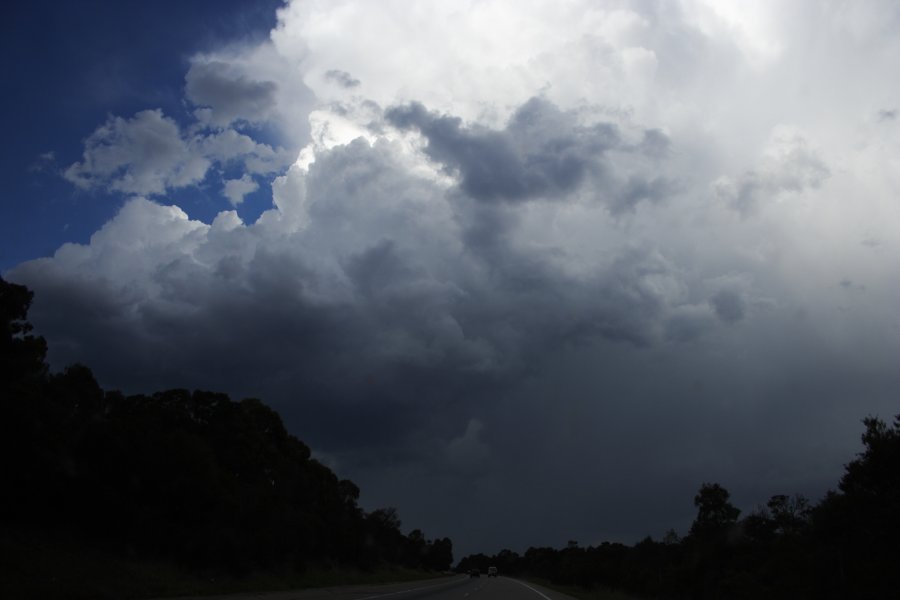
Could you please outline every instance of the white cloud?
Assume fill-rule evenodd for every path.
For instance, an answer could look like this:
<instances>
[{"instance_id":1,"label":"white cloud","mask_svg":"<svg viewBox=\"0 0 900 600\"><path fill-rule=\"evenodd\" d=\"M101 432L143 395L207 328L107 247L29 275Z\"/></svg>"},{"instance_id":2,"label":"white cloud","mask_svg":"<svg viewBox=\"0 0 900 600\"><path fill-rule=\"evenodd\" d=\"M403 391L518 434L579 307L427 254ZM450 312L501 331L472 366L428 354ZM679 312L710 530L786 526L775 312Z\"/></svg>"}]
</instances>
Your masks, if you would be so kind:
<instances>
[{"instance_id":1,"label":"white cloud","mask_svg":"<svg viewBox=\"0 0 900 600\"><path fill-rule=\"evenodd\" d=\"M248 174L244 174L240 179L225 180L224 185L223 194L233 206L237 206L243 202L245 196L258 190L259 186Z\"/></svg>"},{"instance_id":2,"label":"white cloud","mask_svg":"<svg viewBox=\"0 0 900 600\"><path fill-rule=\"evenodd\" d=\"M250 174L267 174L283 169L290 161L285 151L257 142L247 135L228 129L213 132L183 130L174 120L163 115L161 109L140 111L130 119L112 117L86 139L82 160L69 166L63 176L81 189L101 189L128 194L161 196L172 190L199 184L203 181L214 164L226 165L237 162Z\"/></svg>"},{"instance_id":3,"label":"white cloud","mask_svg":"<svg viewBox=\"0 0 900 600\"><path fill-rule=\"evenodd\" d=\"M241 128L246 125L267 125L278 138L278 143L295 151L309 141L308 114L317 101L303 79L303 55L287 55L282 53L270 42L266 41L255 46L237 45L193 56L185 78L187 99L195 106L194 113L199 122L214 128Z\"/></svg>"},{"instance_id":4,"label":"white cloud","mask_svg":"<svg viewBox=\"0 0 900 600\"><path fill-rule=\"evenodd\" d=\"M132 118L110 117L107 122L87 138L82 161L71 165L65 172L65 178L82 188L108 187L112 190L132 194L163 194L167 189L195 184L203 179L210 164L207 159L192 152L188 141L183 139L178 125L175 121L164 116L160 110L145 110L138 113Z\"/></svg>"},{"instance_id":5,"label":"white cloud","mask_svg":"<svg viewBox=\"0 0 900 600\"><path fill-rule=\"evenodd\" d=\"M257 142L252 138L233 129L227 129L208 134L200 133L194 135L192 143L197 153L206 157L211 161L221 164L239 163L247 173L256 174L267 174L279 171L289 164L292 158L288 151L282 148L274 149L269 145Z\"/></svg>"},{"instance_id":6,"label":"white cloud","mask_svg":"<svg viewBox=\"0 0 900 600\"><path fill-rule=\"evenodd\" d=\"M737 180L724 176L713 183L716 194L733 208L745 216L753 213L760 202L774 202L786 194L801 194L809 189L817 190L830 175L830 170L800 132L790 127L776 126L758 167L741 175Z\"/></svg>"},{"instance_id":7,"label":"white cloud","mask_svg":"<svg viewBox=\"0 0 900 600\"><path fill-rule=\"evenodd\" d=\"M567 109L584 98L620 106L630 90L623 84L633 77L642 78L646 67L634 65L636 52L643 50L648 57L654 52L643 45L649 41L647 21L636 9L575 2L562 5L534 1L527 6L505 0L492 2L422 3L412 9L404 2L391 1L375 4L344 1L329 4L292 2L280 14L279 25L271 37L279 53L303 65L304 81L322 102L342 101L350 95L364 95L382 105L419 101L433 109L497 125L527 99L544 90L552 101ZM349 88L333 85L333 71L348 73L360 85ZM584 71L593 73L589 79L579 77Z\"/></svg>"}]
</instances>

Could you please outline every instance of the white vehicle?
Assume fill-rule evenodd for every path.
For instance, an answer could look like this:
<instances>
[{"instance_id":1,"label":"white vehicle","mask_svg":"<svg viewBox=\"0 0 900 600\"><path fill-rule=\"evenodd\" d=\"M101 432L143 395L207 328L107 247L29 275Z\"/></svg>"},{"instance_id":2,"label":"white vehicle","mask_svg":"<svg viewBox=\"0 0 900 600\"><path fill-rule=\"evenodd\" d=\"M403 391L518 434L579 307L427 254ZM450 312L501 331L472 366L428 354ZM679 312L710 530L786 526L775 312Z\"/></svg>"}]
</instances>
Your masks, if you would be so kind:
<instances>
[{"instance_id":1,"label":"white vehicle","mask_svg":"<svg viewBox=\"0 0 900 600\"><path fill-rule=\"evenodd\" d=\"M496 567L492 566L488 568L487 575L489 577L497 577L498 575L498 571Z\"/></svg>"}]
</instances>

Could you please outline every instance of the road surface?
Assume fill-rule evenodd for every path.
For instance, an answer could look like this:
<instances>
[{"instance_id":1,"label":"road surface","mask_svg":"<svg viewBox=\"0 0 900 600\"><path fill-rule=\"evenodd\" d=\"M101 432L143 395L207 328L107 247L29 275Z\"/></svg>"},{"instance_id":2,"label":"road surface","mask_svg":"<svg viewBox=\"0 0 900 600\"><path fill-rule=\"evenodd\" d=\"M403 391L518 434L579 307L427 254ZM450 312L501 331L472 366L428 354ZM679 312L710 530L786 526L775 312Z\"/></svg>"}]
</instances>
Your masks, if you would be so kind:
<instances>
[{"instance_id":1,"label":"road surface","mask_svg":"<svg viewBox=\"0 0 900 600\"><path fill-rule=\"evenodd\" d=\"M445 579L435 579L398 584L351 586L269 593L241 594L211 597L207 596L202 600L575 600L571 597L527 582L505 577L487 577L471 578L467 576L456 576Z\"/></svg>"}]
</instances>

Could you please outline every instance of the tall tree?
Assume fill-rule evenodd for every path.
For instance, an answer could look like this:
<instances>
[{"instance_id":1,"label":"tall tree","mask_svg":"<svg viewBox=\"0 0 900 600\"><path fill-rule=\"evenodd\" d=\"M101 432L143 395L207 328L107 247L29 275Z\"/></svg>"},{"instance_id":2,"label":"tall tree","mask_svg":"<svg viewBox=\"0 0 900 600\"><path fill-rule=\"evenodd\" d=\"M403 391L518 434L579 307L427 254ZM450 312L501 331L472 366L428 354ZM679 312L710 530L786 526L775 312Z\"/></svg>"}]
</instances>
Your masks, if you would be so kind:
<instances>
[{"instance_id":1,"label":"tall tree","mask_svg":"<svg viewBox=\"0 0 900 600\"><path fill-rule=\"evenodd\" d=\"M48 512L40 506L46 496L61 492L54 486L59 446L60 416L53 406L44 403L42 398L47 376L46 356L47 348L45 340L41 337L32 335L32 326L27 320L27 314L34 294L24 286L8 282L0 278L0 467L3 473L5 491L0 496L0 519L18 520L26 512L39 514Z\"/></svg>"},{"instance_id":2,"label":"tall tree","mask_svg":"<svg viewBox=\"0 0 900 600\"><path fill-rule=\"evenodd\" d=\"M33 293L24 286L8 282L0 277L0 386L11 391L20 383L42 379L46 375L47 369L45 361L47 346L43 337L31 335L32 326L27 320L27 314L33 298Z\"/></svg>"},{"instance_id":3,"label":"tall tree","mask_svg":"<svg viewBox=\"0 0 900 600\"><path fill-rule=\"evenodd\" d=\"M767 504L776 533L787 535L795 534L808 524L811 512L811 507L809 502L804 496L797 494L790 496L779 494L771 497Z\"/></svg>"},{"instance_id":4,"label":"tall tree","mask_svg":"<svg viewBox=\"0 0 900 600\"><path fill-rule=\"evenodd\" d=\"M900 560L900 414L890 426L875 417L864 418L865 431L862 435L864 450L845 467L845 473L839 483L839 492L830 492L814 511L813 526L822 546L819 550L827 567L824 578L833 588L854 594L858 597L887 597L896 594L896 566Z\"/></svg>"},{"instance_id":5,"label":"tall tree","mask_svg":"<svg viewBox=\"0 0 900 600\"><path fill-rule=\"evenodd\" d=\"M441 571L449 570L453 561L452 542L448 537L435 540L428 545L425 564L426 568Z\"/></svg>"},{"instance_id":6,"label":"tall tree","mask_svg":"<svg viewBox=\"0 0 900 600\"><path fill-rule=\"evenodd\" d=\"M730 493L723 487L717 483L703 483L693 502L699 511L691 527L690 534L696 537L701 537L723 531L736 523L741 511L729 502Z\"/></svg>"}]
</instances>

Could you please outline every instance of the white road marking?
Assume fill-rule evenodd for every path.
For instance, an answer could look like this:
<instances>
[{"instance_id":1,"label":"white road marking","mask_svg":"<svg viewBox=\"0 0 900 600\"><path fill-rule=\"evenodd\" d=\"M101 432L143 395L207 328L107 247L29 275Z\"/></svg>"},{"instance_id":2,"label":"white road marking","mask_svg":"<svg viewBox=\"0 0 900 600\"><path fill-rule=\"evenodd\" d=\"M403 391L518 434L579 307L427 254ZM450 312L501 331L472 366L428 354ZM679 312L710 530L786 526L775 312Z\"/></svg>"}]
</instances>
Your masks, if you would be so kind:
<instances>
[{"instance_id":1,"label":"white road marking","mask_svg":"<svg viewBox=\"0 0 900 600\"><path fill-rule=\"evenodd\" d=\"M511 580L529 589L540 596L546 600L553 600L538 590L525 583L515 579Z\"/></svg>"}]
</instances>

